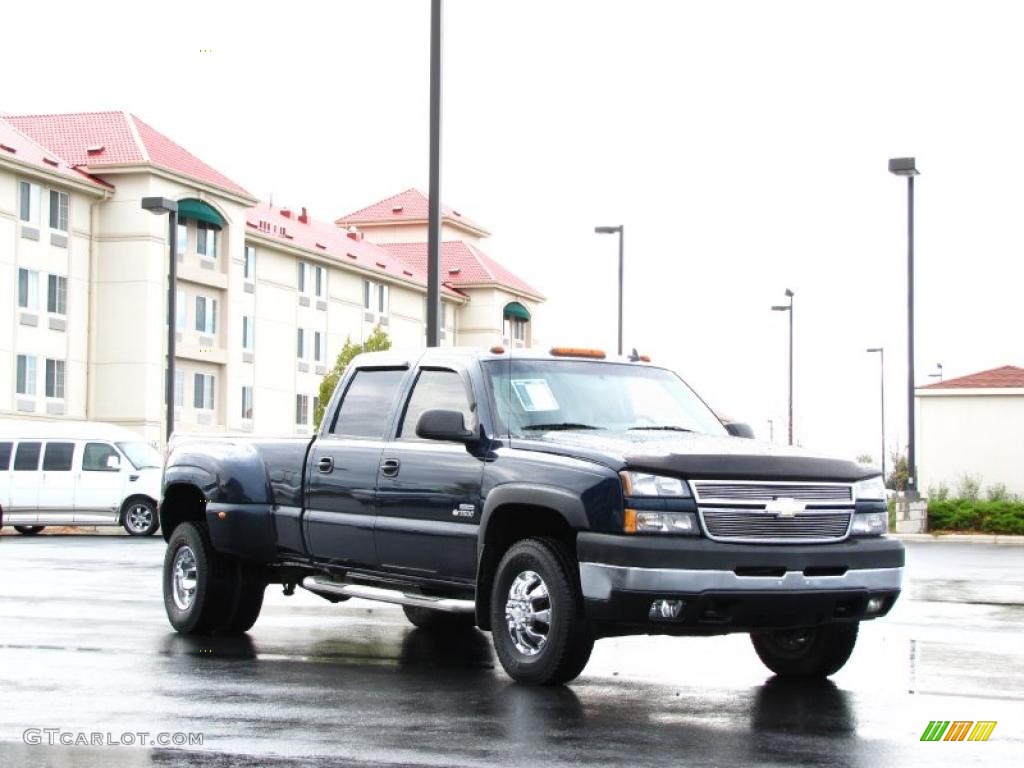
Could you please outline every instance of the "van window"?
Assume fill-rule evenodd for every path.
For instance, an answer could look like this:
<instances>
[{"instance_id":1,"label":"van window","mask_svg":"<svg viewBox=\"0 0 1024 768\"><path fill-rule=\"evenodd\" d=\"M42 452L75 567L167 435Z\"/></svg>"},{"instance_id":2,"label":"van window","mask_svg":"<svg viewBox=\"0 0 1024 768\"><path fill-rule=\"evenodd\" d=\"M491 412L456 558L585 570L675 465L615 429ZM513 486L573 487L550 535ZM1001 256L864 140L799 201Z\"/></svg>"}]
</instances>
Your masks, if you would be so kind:
<instances>
[{"instance_id":1,"label":"van window","mask_svg":"<svg viewBox=\"0 0 1024 768\"><path fill-rule=\"evenodd\" d=\"M5 471L9 469L13 443L7 442L0 442L0 471Z\"/></svg>"},{"instance_id":2,"label":"van window","mask_svg":"<svg viewBox=\"0 0 1024 768\"><path fill-rule=\"evenodd\" d=\"M87 443L83 452L82 467L83 471L119 471L119 468L112 468L108 466L108 459L111 455L119 459L119 455L113 447L105 443Z\"/></svg>"},{"instance_id":3,"label":"van window","mask_svg":"<svg viewBox=\"0 0 1024 768\"><path fill-rule=\"evenodd\" d=\"M71 471L72 459L74 448L74 443L63 443L47 442L43 460L43 471Z\"/></svg>"},{"instance_id":4,"label":"van window","mask_svg":"<svg viewBox=\"0 0 1024 768\"><path fill-rule=\"evenodd\" d=\"M14 463L14 471L37 471L39 466L39 460L41 449L41 443L37 442L19 442L16 453Z\"/></svg>"}]
</instances>

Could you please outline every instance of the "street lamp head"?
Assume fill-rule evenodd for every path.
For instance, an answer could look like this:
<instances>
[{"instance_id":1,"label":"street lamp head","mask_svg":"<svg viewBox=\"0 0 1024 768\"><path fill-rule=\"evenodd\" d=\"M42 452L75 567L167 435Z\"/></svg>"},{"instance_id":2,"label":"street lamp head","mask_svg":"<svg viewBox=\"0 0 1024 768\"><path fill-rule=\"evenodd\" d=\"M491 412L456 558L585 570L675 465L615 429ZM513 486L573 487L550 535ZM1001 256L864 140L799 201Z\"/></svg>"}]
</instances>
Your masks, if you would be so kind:
<instances>
[{"instance_id":1,"label":"street lamp head","mask_svg":"<svg viewBox=\"0 0 1024 768\"><path fill-rule=\"evenodd\" d=\"M617 226L595 226L594 232L600 234L616 234L622 231L622 225Z\"/></svg>"},{"instance_id":2,"label":"street lamp head","mask_svg":"<svg viewBox=\"0 0 1024 768\"><path fill-rule=\"evenodd\" d=\"M788 311L792 308L788 305L775 305L770 308L774 311Z\"/></svg>"},{"instance_id":3,"label":"street lamp head","mask_svg":"<svg viewBox=\"0 0 1024 768\"><path fill-rule=\"evenodd\" d=\"M143 197L141 203L142 209L147 210L156 215L161 215L166 213L177 212L178 208L177 202L168 198L158 197Z\"/></svg>"},{"instance_id":4,"label":"street lamp head","mask_svg":"<svg viewBox=\"0 0 1024 768\"><path fill-rule=\"evenodd\" d=\"M888 168L889 172L899 176L915 176L920 174L916 168L915 157L905 157L903 158L891 158L888 162Z\"/></svg>"},{"instance_id":5,"label":"street lamp head","mask_svg":"<svg viewBox=\"0 0 1024 768\"><path fill-rule=\"evenodd\" d=\"M877 347L879 348L868 348L865 352L871 353L882 352L884 348L880 347Z\"/></svg>"}]
</instances>

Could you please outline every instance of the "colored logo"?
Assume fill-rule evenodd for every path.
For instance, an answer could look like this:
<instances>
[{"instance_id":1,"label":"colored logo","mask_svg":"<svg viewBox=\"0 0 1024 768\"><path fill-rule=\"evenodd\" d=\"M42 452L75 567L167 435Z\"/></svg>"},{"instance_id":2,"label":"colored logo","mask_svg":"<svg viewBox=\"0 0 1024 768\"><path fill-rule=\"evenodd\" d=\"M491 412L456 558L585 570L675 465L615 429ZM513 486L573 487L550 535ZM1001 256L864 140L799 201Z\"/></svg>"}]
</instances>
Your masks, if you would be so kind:
<instances>
[{"instance_id":1,"label":"colored logo","mask_svg":"<svg viewBox=\"0 0 1024 768\"><path fill-rule=\"evenodd\" d=\"M988 741L998 721L930 721L921 737L920 741Z\"/></svg>"}]
</instances>

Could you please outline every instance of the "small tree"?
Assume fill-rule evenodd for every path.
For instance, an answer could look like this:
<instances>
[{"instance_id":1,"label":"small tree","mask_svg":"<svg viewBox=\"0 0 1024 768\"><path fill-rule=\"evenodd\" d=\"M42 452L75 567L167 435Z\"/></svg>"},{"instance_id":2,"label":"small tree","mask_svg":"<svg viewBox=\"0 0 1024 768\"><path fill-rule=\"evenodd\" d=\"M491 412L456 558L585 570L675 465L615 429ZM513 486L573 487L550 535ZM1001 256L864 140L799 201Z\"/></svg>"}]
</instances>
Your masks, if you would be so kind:
<instances>
[{"instance_id":1,"label":"small tree","mask_svg":"<svg viewBox=\"0 0 1024 768\"><path fill-rule=\"evenodd\" d=\"M901 455L894 453L892 457L892 463L893 469L886 481L886 488L900 492L906 489L909 476L907 460L906 456Z\"/></svg>"},{"instance_id":2,"label":"small tree","mask_svg":"<svg viewBox=\"0 0 1024 768\"><path fill-rule=\"evenodd\" d=\"M359 344L352 342L350 337L346 337L346 342L341 350L331 371L322 379L319 391L318 405L314 412L314 430L319 429L325 409L338 383L343 376L349 364L354 357L364 352L383 351L391 348L391 341L388 335L378 324L366 340Z\"/></svg>"},{"instance_id":3,"label":"small tree","mask_svg":"<svg viewBox=\"0 0 1024 768\"><path fill-rule=\"evenodd\" d=\"M856 457L856 462L860 464L867 465L871 465L874 463L872 455L867 454L861 454Z\"/></svg>"}]
</instances>

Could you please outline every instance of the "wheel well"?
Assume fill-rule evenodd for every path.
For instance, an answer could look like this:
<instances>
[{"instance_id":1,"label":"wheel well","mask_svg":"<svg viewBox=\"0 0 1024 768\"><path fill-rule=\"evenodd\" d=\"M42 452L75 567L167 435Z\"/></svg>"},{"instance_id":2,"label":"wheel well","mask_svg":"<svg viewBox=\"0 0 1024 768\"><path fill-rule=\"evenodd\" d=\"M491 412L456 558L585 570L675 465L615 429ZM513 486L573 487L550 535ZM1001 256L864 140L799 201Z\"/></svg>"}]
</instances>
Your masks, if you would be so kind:
<instances>
[{"instance_id":1,"label":"wheel well","mask_svg":"<svg viewBox=\"0 0 1024 768\"><path fill-rule=\"evenodd\" d=\"M161 532L165 541L169 539L175 527L183 522L204 522L206 501L204 495L196 486L188 484L174 484L166 488L163 500L159 507L159 515L161 523Z\"/></svg>"},{"instance_id":2,"label":"wheel well","mask_svg":"<svg viewBox=\"0 0 1024 768\"><path fill-rule=\"evenodd\" d=\"M551 508L529 505L507 504L496 508L490 515L485 533L485 540L478 567L476 598L476 612L478 625L483 629L490 629L490 600L494 574L498 564L505 552L517 541L525 538L542 536L557 539L563 542L571 552L575 552L575 532L560 513Z\"/></svg>"},{"instance_id":3,"label":"wheel well","mask_svg":"<svg viewBox=\"0 0 1024 768\"><path fill-rule=\"evenodd\" d=\"M146 494L138 493L128 496L122 503L119 513L119 521L122 525L124 522L124 518L128 508L133 501L137 499L142 499L150 502L157 506L157 501Z\"/></svg>"}]
</instances>

